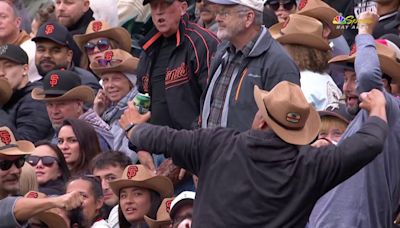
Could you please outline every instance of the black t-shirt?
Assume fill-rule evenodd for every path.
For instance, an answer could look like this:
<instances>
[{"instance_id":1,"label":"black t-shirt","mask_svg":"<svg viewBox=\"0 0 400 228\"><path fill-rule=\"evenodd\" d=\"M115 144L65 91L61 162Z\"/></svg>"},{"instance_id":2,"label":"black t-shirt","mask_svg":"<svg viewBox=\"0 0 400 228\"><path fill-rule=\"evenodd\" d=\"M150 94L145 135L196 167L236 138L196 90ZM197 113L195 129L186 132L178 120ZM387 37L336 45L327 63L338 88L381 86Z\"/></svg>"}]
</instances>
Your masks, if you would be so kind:
<instances>
[{"instance_id":1,"label":"black t-shirt","mask_svg":"<svg viewBox=\"0 0 400 228\"><path fill-rule=\"evenodd\" d=\"M158 54L155 58L154 62L152 66L152 71L150 79L151 87L151 118L150 123L157 125L161 125L166 126L173 127L173 122L170 116L167 103L165 89L165 78L166 70L168 66L168 60L176 44L175 36L171 36L171 37L163 39L161 47Z\"/></svg>"}]
</instances>

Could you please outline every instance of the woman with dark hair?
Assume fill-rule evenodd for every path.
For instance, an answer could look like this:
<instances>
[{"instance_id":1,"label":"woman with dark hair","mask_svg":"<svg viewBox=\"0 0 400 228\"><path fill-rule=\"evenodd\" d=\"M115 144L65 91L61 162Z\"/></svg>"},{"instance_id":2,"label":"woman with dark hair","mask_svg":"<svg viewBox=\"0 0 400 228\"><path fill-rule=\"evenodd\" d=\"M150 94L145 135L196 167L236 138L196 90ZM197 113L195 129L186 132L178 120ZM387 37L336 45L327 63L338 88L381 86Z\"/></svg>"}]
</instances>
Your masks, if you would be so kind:
<instances>
[{"instance_id":1,"label":"woman with dark hair","mask_svg":"<svg viewBox=\"0 0 400 228\"><path fill-rule=\"evenodd\" d=\"M122 178L109 182L110 186L115 194L119 196L118 215L119 227L123 228L132 227L137 228L148 227L144 219L144 215L155 220L157 211L163 199L173 195L173 186L169 178L162 176L154 176L151 171L142 165L130 165L125 168ZM117 224L108 224L113 228Z\"/></svg>"},{"instance_id":2,"label":"woman with dark hair","mask_svg":"<svg viewBox=\"0 0 400 228\"><path fill-rule=\"evenodd\" d=\"M66 162L72 176L89 173L89 163L95 156L101 152L97 135L94 129L91 125L84 121L76 119L65 119L57 134L58 142L58 146L61 150L64 155Z\"/></svg>"},{"instance_id":3,"label":"woman with dark hair","mask_svg":"<svg viewBox=\"0 0 400 228\"><path fill-rule=\"evenodd\" d=\"M35 170L36 175L39 186L39 192L45 193L47 195L61 195L65 193L64 188L65 184L69 178L70 174L63 154L59 148L55 145L47 141L40 141L35 144L35 149L33 153L27 157L27 161Z\"/></svg>"},{"instance_id":4,"label":"woman with dark hair","mask_svg":"<svg viewBox=\"0 0 400 228\"><path fill-rule=\"evenodd\" d=\"M86 228L93 227L109 227L106 221L102 218L101 211L104 202L103 199L103 193L100 180L98 177L92 175L76 176L67 182L66 187L66 194L75 191L80 192L84 199L81 207L72 210L68 212L68 216L70 220L71 227L82 227Z\"/></svg>"}]
</instances>

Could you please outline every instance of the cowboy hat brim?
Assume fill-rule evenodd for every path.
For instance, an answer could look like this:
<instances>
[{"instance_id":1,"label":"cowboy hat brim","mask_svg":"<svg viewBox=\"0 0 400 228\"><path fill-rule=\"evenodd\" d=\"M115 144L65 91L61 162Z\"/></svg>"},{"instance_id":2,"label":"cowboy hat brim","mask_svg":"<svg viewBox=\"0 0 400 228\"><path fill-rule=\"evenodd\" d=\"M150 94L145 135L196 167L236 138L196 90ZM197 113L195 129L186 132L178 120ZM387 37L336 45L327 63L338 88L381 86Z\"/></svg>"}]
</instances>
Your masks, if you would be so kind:
<instances>
[{"instance_id":1,"label":"cowboy hat brim","mask_svg":"<svg viewBox=\"0 0 400 228\"><path fill-rule=\"evenodd\" d=\"M7 80L1 79L0 80L0 106L6 104L11 97L12 95L12 89L10 85Z\"/></svg>"},{"instance_id":2,"label":"cowboy hat brim","mask_svg":"<svg viewBox=\"0 0 400 228\"><path fill-rule=\"evenodd\" d=\"M282 44L295 44L304 45L304 46L316 48L320 50L326 51L331 49L328 42L327 42L321 37L317 37L311 34L307 33L282 34L281 32L284 22L281 22L274 25L269 28L269 32L270 32L272 37Z\"/></svg>"},{"instance_id":3,"label":"cowboy hat brim","mask_svg":"<svg viewBox=\"0 0 400 228\"><path fill-rule=\"evenodd\" d=\"M109 183L111 188L114 193L118 196L121 189L128 187L139 187L151 189L159 193L162 199L165 198L174 196L173 195L173 185L171 181L166 177L162 176L155 176L148 179L141 181L125 179L121 179L110 182Z\"/></svg>"},{"instance_id":4,"label":"cowboy hat brim","mask_svg":"<svg viewBox=\"0 0 400 228\"><path fill-rule=\"evenodd\" d=\"M277 135L284 141L290 144L299 145L306 145L312 142L317 136L319 131L320 125L320 118L318 113L310 104L310 112L308 117L303 128L299 130L291 130L283 127L274 121L269 115L264 102L264 98L268 96L270 92L263 91L256 86L254 88L254 97L257 105L264 119L267 123L268 127L272 129L276 135Z\"/></svg>"},{"instance_id":5,"label":"cowboy hat brim","mask_svg":"<svg viewBox=\"0 0 400 228\"><path fill-rule=\"evenodd\" d=\"M83 85L75 87L74 88L66 92L62 95L54 97L46 97L45 91L41 88L37 88L33 89L32 94L32 98L36 100L45 101L55 101L76 100L81 100L85 102L86 103L92 103L94 99L94 93L93 91L90 87Z\"/></svg>"},{"instance_id":6,"label":"cowboy hat brim","mask_svg":"<svg viewBox=\"0 0 400 228\"><path fill-rule=\"evenodd\" d=\"M156 220L152 219L145 215L144 218L149 227L150 228L161 228L165 226L170 224L171 222L171 220L170 219L166 220Z\"/></svg>"},{"instance_id":7,"label":"cowboy hat brim","mask_svg":"<svg viewBox=\"0 0 400 228\"><path fill-rule=\"evenodd\" d=\"M3 155L11 156L18 155L28 155L32 153L34 151L35 147L30 141L22 140L18 140L20 141L16 141L16 146L12 147L9 147L5 149L0 149L0 154Z\"/></svg>"},{"instance_id":8,"label":"cowboy hat brim","mask_svg":"<svg viewBox=\"0 0 400 228\"><path fill-rule=\"evenodd\" d=\"M41 213L34 217L45 223L48 227L49 227L68 228L67 224L63 218L59 215L53 212L46 211Z\"/></svg>"},{"instance_id":9,"label":"cowboy hat brim","mask_svg":"<svg viewBox=\"0 0 400 228\"><path fill-rule=\"evenodd\" d=\"M100 78L102 74L110 72L118 72L135 73L136 71L139 60L138 58L131 56L125 60L117 65L115 66L109 66L103 67L105 66L101 66L96 62L92 62L90 65L90 69Z\"/></svg>"},{"instance_id":10,"label":"cowboy hat brim","mask_svg":"<svg viewBox=\"0 0 400 228\"><path fill-rule=\"evenodd\" d=\"M99 38L103 37L112 39L120 44L120 49L122 49L128 52L130 52L131 48L131 41L129 32L125 29L120 27L113 27L102 31L90 33L88 34L74 35L73 38L80 49L83 53L87 53L86 52L84 48L85 43L92 39Z\"/></svg>"},{"instance_id":11,"label":"cowboy hat brim","mask_svg":"<svg viewBox=\"0 0 400 228\"><path fill-rule=\"evenodd\" d=\"M300 11L297 12L298 14L312 17L317 19L323 22L330 28L331 32L328 37L328 39L331 39L336 38L340 36L345 32L341 29L337 29L335 24L333 24L333 21L336 16L339 16L339 13L335 10L329 7L321 6L322 7L318 7L309 9L304 9Z\"/></svg>"},{"instance_id":12,"label":"cowboy hat brim","mask_svg":"<svg viewBox=\"0 0 400 228\"><path fill-rule=\"evenodd\" d=\"M380 65L382 72L388 75L397 81L400 81L400 76L398 72L400 68L400 63L397 62L387 56L378 53L378 57L380 62ZM328 61L328 63L353 63L355 62L356 54L353 54L349 56L347 55L340 55L333 58Z\"/></svg>"}]
</instances>

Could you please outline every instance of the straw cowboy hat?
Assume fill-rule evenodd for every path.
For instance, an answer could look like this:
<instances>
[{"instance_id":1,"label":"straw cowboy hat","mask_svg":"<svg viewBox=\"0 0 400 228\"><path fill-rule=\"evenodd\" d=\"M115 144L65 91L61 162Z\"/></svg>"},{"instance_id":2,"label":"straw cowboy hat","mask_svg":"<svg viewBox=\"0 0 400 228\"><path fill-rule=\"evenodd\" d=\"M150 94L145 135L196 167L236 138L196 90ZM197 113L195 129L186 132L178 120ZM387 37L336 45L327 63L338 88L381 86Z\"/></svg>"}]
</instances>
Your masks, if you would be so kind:
<instances>
[{"instance_id":1,"label":"straw cowboy hat","mask_svg":"<svg viewBox=\"0 0 400 228\"><path fill-rule=\"evenodd\" d=\"M37 88L33 89L32 94L32 98L36 100L49 101L57 101L76 100L80 100L86 103L92 103L94 99L94 91L89 87L81 84L81 80L79 76L75 73L71 71L65 70L57 70L49 72L44 78L43 81L43 88Z\"/></svg>"},{"instance_id":2,"label":"straw cowboy hat","mask_svg":"<svg viewBox=\"0 0 400 228\"><path fill-rule=\"evenodd\" d=\"M291 14L285 22L280 23L276 24L270 28L270 32L273 38L282 44L297 44L318 49L321 50L326 51L331 49L328 42L322 37L323 30L323 26L321 22L314 18L306 16L295 14Z\"/></svg>"},{"instance_id":3,"label":"straw cowboy hat","mask_svg":"<svg viewBox=\"0 0 400 228\"><path fill-rule=\"evenodd\" d=\"M55 208L54 208L47 210L36 215L32 218L35 218L46 224L48 227L67 228L68 228L68 224L60 214L59 209ZM48 197L43 193L34 191L31 191L24 195L25 198L34 198L39 199Z\"/></svg>"},{"instance_id":4,"label":"straw cowboy hat","mask_svg":"<svg viewBox=\"0 0 400 228\"><path fill-rule=\"evenodd\" d=\"M376 49L380 63L381 71L391 77L397 81L400 81L400 77L399 73L400 69L400 60L396 55L395 51L391 48L385 44L385 40L380 40L376 41ZM329 59L329 63L354 63L357 54L355 46L353 46L352 50L349 55L340 55L335 57L330 60Z\"/></svg>"},{"instance_id":5,"label":"straw cowboy hat","mask_svg":"<svg viewBox=\"0 0 400 228\"><path fill-rule=\"evenodd\" d=\"M168 197L173 197L173 185L169 178L162 176L155 176L149 169L142 165L128 165L125 169L121 178L118 179L109 183L112 190L118 196L121 189L128 187L140 187L150 189L155 191L159 193L162 199Z\"/></svg>"},{"instance_id":6,"label":"straw cowboy hat","mask_svg":"<svg viewBox=\"0 0 400 228\"><path fill-rule=\"evenodd\" d=\"M81 50L81 51L85 53L84 46L89 40L103 37L111 39L118 43L119 43L120 48L130 53L131 47L131 37L128 31L121 27L111 27L104 21L99 20L95 20L90 22L86 30L86 34L74 35L73 38L78 46Z\"/></svg>"},{"instance_id":7,"label":"straw cowboy hat","mask_svg":"<svg viewBox=\"0 0 400 228\"><path fill-rule=\"evenodd\" d=\"M298 9L297 14L309 16L317 19L321 21L327 25L330 28L331 32L327 38L332 39L338 37L343 34L344 31L340 29L337 29L335 24L333 24L333 21L335 17L340 15L339 12L321 0L301 0L298 5Z\"/></svg>"},{"instance_id":8,"label":"straw cowboy hat","mask_svg":"<svg viewBox=\"0 0 400 228\"><path fill-rule=\"evenodd\" d=\"M318 112L308 103L299 86L287 81L283 81L279 83L269 92L259 89L256 85L254 88L254 97L257 105L261 113L269 128L284 141L291 144L298 145L306 145L313 141L317 136L321 122Z\"/></svg>"},{"instance_id":9,"label":"straw cowboy hat","mask_svg":"<svg viewBox=\"0 0 400 228\"><path fill-rule=\"evenodd\" d=\"M101 77L102 74L110 72L121 72L134 74L136 71L138 65L139 59L133 56L129 53L123 50L119 49L111 49L113 50L108 50L104 52L104 58L94 61L90 64L90 68L97 76Z\"/></svg>"},{"instance_id":10,"label":"straw cowboy hat","mask_svg":"<svg viewBox=\"0 0 400 228\"><path fill-rule=\"evenodd\" d=\"M165 198L162 202L157 212L156 216L156 220L152 219L146 215L145 214L144 218L149 227L150 228L161 228L170 224L171 224L171 219L169 214L170 212L172 202L174 198Z\"/></svg>"},{"instance_id":11,"label":"straw cowboy hat","mask_svg":"<svg viewBox=\"0 0 400 228\"><path fill-rule=\"evenodd\" d=\"M22 140L16 140L14 135L11 130L7 127L0 127L0 155L5 155L9 156L18 155L28 155L32 153L35 148L35 147L30 141Z\"/></svg>"},{"instance_id":12,"label":"straw cowboy hat","mask_svg":"<svg viewBox=\"0 0 400 228\"><path fill-rule=\"evenodd\" d=\"M10 98L11 98L12 94L12 90L11 86L8 82L7 80L0 78L0 106L1 106L7 103Z\"/></svg>"}]
</instances>

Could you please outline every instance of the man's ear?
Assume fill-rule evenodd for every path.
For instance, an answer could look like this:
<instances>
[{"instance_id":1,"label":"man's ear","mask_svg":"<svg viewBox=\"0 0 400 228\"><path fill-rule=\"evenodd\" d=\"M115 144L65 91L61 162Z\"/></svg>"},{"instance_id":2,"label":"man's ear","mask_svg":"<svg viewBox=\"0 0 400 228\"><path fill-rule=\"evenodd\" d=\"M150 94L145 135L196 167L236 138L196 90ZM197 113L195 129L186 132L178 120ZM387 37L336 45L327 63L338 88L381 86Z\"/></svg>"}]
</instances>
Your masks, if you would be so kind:
<instances>
[{"instance_id":1,"label":"man's ear","mask_svg":"<svg viewBox=\"0 0 400 228\"><path fill-rule=\"evenodd\" d=\"M182 17L185 13L186 14L188 6L187 2L185 1L184 1L182 2L181 3L180 7L181 11L181 15Z\"/></svg>"}]
</instances>

